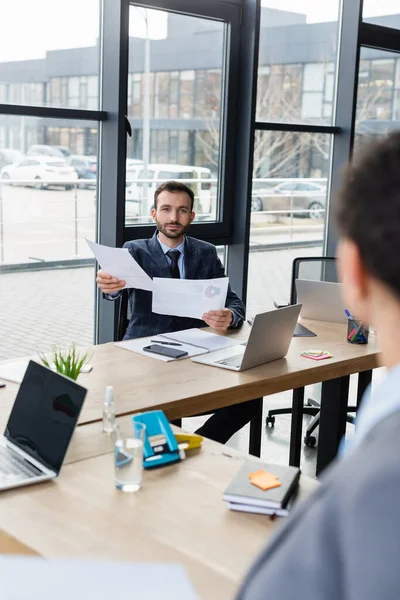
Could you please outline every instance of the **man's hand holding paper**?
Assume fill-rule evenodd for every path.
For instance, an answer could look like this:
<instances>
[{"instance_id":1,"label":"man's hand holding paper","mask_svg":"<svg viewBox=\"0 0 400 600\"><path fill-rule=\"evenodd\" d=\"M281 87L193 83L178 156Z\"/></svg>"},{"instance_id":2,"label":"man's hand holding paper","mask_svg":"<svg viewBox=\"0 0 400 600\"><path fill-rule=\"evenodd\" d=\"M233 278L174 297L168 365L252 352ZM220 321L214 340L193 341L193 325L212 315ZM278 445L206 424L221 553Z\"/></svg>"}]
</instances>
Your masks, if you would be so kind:
<instances>
[{"instance_id":1,"label":"man's hand holding paper","mask_svg":"<svg viewBox=\"0 0 400 600\"><path fill-rule=\"evenodd\" d=\"M224 331L229 328L233 321L234 316L232 311L226 307L221 310L215 310L209 311L202 316L202 320L203 319L207 325L217 330Z\"/></svg>"},{"instance_id":2,"label":"man's hand holding paper","mask_svg":"<svg viewBox=\"0 0 400 600\"><path fill-rule=\"evenodd\" d=\"M113 248L102 245L86 240L102 269L98 274L97 283L104 293L112 293L125 288L132 288L141 289L153 291L153 281L134 259L126 248Z\"/></svg>"}]
</instances>

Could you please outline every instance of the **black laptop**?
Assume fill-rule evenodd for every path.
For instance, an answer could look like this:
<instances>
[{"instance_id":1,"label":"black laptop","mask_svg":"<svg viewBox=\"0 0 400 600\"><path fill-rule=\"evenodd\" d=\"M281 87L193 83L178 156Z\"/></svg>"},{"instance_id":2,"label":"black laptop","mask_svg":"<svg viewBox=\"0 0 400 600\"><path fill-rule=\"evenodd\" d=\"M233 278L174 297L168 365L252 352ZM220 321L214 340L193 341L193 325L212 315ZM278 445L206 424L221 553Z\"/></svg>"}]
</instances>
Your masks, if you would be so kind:
<instances>
[{"instance_id":1,"label":"black laptop","mask_svg":"<svg viewBox=\"0 0 400 600\"><path fill-rule=\"evenodd\" d=\"M0 436L0 490L23 486L51 479L58 476L83 405L87 390L72 380L30 360L19 389L3 436Z\"/></svg>"}]
</instances>

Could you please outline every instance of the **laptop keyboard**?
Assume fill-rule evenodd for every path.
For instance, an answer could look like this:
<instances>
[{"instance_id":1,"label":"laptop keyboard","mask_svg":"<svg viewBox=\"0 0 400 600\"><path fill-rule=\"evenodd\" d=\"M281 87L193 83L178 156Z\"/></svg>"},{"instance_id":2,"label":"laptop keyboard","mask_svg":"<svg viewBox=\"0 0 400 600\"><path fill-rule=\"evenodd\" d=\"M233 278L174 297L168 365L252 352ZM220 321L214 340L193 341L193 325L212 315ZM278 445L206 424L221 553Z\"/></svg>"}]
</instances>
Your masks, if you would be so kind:
<instances>
[{"instance_id":1,"label":"laptop keyboard","mask_svg":"<svg viewBox=\"0 0 400 600\"><path fill-rule=\"evenodd\" d=\"M25 479L34 477L44 474L38 469L16 453L12 451L9 447L0 446L0 484L15 482Z\"/></svg>"},{"instance_id":2,"label":"laptop keyboard","mask_svg":"<svg viewBox=\"0 0 400 600\"><path fill-rule=\"evenodd\" d=\"M241 366L243 358L243 354L240 354L230 357L216 361L216 364L220 364L228 366L239 367Z\"/></svg>"}]
</instances>

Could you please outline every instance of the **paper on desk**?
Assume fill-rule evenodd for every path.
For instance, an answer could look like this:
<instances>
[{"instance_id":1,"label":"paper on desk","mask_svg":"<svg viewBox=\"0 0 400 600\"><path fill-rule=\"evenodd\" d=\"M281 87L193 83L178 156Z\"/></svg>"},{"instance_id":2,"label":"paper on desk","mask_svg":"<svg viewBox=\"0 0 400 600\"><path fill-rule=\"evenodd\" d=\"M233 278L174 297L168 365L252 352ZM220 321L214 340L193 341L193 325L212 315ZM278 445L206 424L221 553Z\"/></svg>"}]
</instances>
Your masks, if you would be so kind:
<instances>
[{"instance_id":1,"label":"paper on desk","mask_svg":"<svg viewBox=\"0 0 400 600\"><path fill-rule=\"evenodd\" d=\"M103 271L121 280L125 280L126 283L123 289L128 288L133 288L153 291L153 281L134 259L126 248L115 248L95 243L85 238L87 243L95 256Z\"/></svg>"},{"instance_id":2,"label":"paper on desk","mask_svg":"<svg viewBox=\"0 0 400 600\"><path fill-rule=\"evenodd\" d=\"M0 379L6 380L17 383L21 383L25 374L28 364L29 360L24 359L24 360L0 364Z\"/></svg>"},{"instance_id":3,"label":"paper on desk","mask_svg":"<svg viewBox=\"0 0 400 600\"><path fill-rule=\"evenodd\" d=\"M191 347L184 344L180 347L172 346L165 346L179 350L183 350L187 352L187 355L178 359L171 358L163 355L147 352L143 350L143 347L151 345L151 340L160 339L159 336L151 336L144 338L139 338L115 343L114 345L123 349L138 353L139 354L166 362L181 360L209 352L208 350L199 348Z\"/></svg>"},{"instance_id":4,"label":"paper on desk","mask_svg":"<svg viewBox=\"0 0 400 600\"><path fill-rule=\"evenodd\" d=\"M222 310L225 306L226 298L229 280L228 277L215 279L199 280L160 278L154 277L153 282L154 286L153 293L152 312L160 314L175 316L188 317L201 319L203 314L211 310Z\"/></svg>"},{"instance_id":5,"label":"paper on desk","mask_svg":"<svg viewBox=\"0 0 400 600\"><path fill-rule=\"evenodd\" d=\"M124 598L145 598L151 600L174 600L178 599L191 600L199 600L183 568L176 564L111 562L76 559L47 559L31 556L27 557L2 555L0 559L0 600L12 600L28 597L32 600L72 600L86 600L90 598L105 600Z\"/></svg>"},{"instance_id":6,"label":"paper on desk","mask_svg":"<svg viewBox=\"0 0 400 600\"><path fill-rule=\"evenodd\" d=\"M166 362L188 358L204 354L210 351L224 349L238 344L238 340L233 337L224 336L208 332L201 329L191 328L193 329L184 330L170 333L154 335L144 338L133 339L115 343L115 346L128 350ZM144 351L143 347L157 342L161 343L167 341L174 342L182 345L170 347L186 351L188 354L180 359L175 359L160 355Z\"/></svg>"}]
</instances>

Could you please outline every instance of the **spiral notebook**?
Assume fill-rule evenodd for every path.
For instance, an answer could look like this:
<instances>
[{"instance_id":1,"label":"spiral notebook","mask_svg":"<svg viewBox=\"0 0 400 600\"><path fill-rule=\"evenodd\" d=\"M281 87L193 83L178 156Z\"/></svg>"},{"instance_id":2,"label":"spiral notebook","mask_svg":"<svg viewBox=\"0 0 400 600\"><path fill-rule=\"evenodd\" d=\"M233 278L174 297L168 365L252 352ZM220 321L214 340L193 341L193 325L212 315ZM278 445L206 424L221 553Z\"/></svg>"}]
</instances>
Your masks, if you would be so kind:
<instances>
[{"instance_id":1,"label":"spiral notebook","mask_svg":"<svg viewBox=\"0 0 400 600\"><path fill-rule=\"evenodd\" d=\"M227 348L238 344L237 336L231 337L210 333L201 329L192 328L175 332L155 335L144 338L130 340L114 343L118 347L167 362L178 359L175 359L155 354L150 354L142 349L152 341L153 343L165 341L182 345L176 348L184 350L189 354L184 358L188 358L213 351Z\"/></svg>"}]
</instances>

